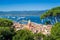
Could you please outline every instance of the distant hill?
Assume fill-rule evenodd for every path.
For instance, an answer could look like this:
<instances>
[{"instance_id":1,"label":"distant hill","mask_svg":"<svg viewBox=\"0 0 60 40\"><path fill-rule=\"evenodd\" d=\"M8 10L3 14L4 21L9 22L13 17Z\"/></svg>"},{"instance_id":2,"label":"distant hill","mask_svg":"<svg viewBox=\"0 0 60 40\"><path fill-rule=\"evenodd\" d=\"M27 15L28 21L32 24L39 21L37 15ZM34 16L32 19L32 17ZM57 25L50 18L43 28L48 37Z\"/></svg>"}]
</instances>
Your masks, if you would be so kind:
<instances>
[{"instance_id":1,"label":"distant hill","mask_svg":"<svg viewBox=\"0 0 60 40\"><path fill-rule=\"evenodd\" d=\"M43 13L47 11L45 10L43 11L10 11L6 12L0 11L0 16L33 16L31 15L35 16L39 16Z\"/></svg>"}]
</instances>

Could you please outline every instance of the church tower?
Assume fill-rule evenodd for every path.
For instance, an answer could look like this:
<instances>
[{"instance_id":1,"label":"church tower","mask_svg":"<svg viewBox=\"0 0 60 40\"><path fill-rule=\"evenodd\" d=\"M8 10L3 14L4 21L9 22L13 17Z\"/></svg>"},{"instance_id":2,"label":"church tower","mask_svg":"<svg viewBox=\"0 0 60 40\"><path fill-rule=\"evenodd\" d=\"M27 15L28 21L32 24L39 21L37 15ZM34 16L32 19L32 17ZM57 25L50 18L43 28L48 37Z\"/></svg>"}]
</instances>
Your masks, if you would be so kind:
<instances>
[{"instance_id":1,"label":"church tower","mask_svg":"<svg viewBox=\"0 0 60 40\"><path fill-rule=\"evenodd\" d=\"M28 26L31 22L30 19L29 21L28 19Z\"/></svg>"},{"instance_id":2,"label":"church tower","mask_svg":"<svg viewBox=\"0 0 60 40\"><path fill-rule=\"evenodd\" d=\"M31 21L29 19L28 21L28 26L29 30L31 26Z\"/></svg>"}]
</instances>

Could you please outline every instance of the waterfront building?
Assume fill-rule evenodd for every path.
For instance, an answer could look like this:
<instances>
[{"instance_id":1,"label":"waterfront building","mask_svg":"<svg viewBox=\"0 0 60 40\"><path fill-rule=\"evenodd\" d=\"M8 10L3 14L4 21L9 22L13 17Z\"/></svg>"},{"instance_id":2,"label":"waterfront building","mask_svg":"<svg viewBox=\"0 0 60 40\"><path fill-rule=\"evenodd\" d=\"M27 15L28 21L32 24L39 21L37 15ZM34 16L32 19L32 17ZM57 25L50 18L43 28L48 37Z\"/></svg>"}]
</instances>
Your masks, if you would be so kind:
<instances>
[{"instance_id":1,"label":"waterfront building","mask_svg":"<svg viewBox=\"0 0 60 40\"><path fill-rule=\"evenodd\" d=\"M23 29L27 29L33 32L34 33L39 33L40 32L47 35L48 33L49 35L52 27L52 25L48 25L38 24L33 22L32 23L29 19L27 24L14 23L13 25L16 30L17 31Z\"/></svg>"}]
</instances>

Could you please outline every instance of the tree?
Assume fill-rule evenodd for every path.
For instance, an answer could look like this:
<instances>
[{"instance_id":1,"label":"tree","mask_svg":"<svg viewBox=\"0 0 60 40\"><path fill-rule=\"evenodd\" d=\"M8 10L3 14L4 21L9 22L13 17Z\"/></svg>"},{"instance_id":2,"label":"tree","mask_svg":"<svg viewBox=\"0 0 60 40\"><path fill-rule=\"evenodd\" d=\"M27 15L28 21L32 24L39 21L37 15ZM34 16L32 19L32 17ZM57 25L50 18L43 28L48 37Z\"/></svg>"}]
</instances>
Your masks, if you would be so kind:
<instances>
[{"instance_id":1,"label":"tree","mask_svg":"<svg viewBox=\"0 0 60 40\"><path fill-rule=\"evenodd\" d=\"M15 34L14 29L10 29L9 27L0 27L0 40L12 40L12 38Z\"/></svg>"},{"instance_id":2,"label":"tree","mask_svg":"<svg viewBox=\"0 0 60 40\"><path fill-rule=\"evenodd\" d=\"M57 23L52 27L51 32L52 37L56 40L60 40L60 23Z\"/></svg>"},{"instance_id":3,"label":"tree","mask_svg":"<svg viewBox=\"0 0 60 40\"><path fill-rule=\"evenodd\" d=\"M38 34L33 34L35 35L34 38L36 40L43 40L43 37L46 36L41 33L36 33Z\"/></svg>"},{"instance_id":4,"label":"tree","mask_svg":"<svg viewBox=\"0 0 60 40\"><path fill-rule=\"evenodd\" d=\"M11 20L0 18L0 26L3 27L10 27L14 24L13 23Z\"/></svg>"},{"instance_id":5,"label":"tree","mask_svg":"<svg viewBox=\"0 0 60 40\"><path fill-rule=\"evenodd\" d=\"M51 22L50 21L46 21L45 24L48 25L46 24L51 24Z\"/></svg>"},{"instance_id":6,"label":"tree","mask_svg":"<svg viewBox=\"0 0 60 40\"><path fill-rule=\"evenodd\" d=\"M12 38L15 34L14 28L12 28L13 22L11 20L0 18L0 40L12 40Z\"/></svg>"},{"instance_id":7,"label":"tree","mask_svg":"<svg viewBox=\"0 0 60 40\"><path fill-rule=\"evenodd\" d=\"M19 30L18 32L17 30L15 37L14 35L13 40L34 40L34 36L32 32L28 30Z\"/></svg>"},{"instance_id":8,"label":"tree","mask_svg":"<svg viewBox=\"0 0 60 40\"><path fill-rule=\"evenodd\" d=\"M55 23L58 22L58 21L60 17L60 7L56 7L54 8L53 8L49 10L43 14L42 14L40 18L42 19L47 18L48 18L52 21L51 19L54 17Z\"/></svg>"},{"instance_id":9,"label":"tree","mask_svg":"<svg viewBox=\"0 0 60 40\"><path fill-rule=\"evenodd\" d=\"M50 35L45 35L43 38L43 40L56 40Z\"/></svg>"}]
</instances>

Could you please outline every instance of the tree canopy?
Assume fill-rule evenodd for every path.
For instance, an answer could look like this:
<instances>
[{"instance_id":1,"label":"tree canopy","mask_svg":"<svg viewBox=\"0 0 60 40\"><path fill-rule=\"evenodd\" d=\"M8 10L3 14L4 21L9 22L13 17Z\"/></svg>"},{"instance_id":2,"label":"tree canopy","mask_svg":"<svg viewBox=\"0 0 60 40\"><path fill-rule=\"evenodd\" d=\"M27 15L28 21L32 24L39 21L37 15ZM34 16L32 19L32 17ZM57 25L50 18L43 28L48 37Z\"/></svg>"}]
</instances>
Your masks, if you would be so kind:
<instances>
[{"instance_id":1,"label":"tree canopy","mask_svg":"<svg viewBox=\"0 0 60 40\"><path fill-rule=\"evenodd\" d=\"M52 37L56 40L60 40L60 23L57 23L52 27L51 32Z\"/></svg>"},{"instance_id":2,"label":"tree canopy","mask_svg":"<svg viewBox=\"0 0 60 40\"><path fill-rule=\"evenodd\" d=\"M60 7L57 7L53 8L49 10L43 14L41 15L41 19L44 18L51 16L60 16Z\"/></svg>"},{"instance_id":3,"label":"tree canopy","mask_svg":"<svg viewBox=\"0 0 60 40\"><path fill-rule=\"evenodd\" d=\"M15 37L14 35L13 40L34 40L34 36L32 32L28 30L19 30L18 32L17 30Z\"/></svg>"},{"instance_id":4,"label":"tree canopy","mask_svg":"<svg viewBox=\"0 0 60 40\"><path fill-rule=\"evenodd\" d=\"M40 32L40 33L33 34L35 35L34 38L36 40L43 40L43 36L44 37L46 36Z\"/></svg>"},{"instance_id":5,"label":"tree canopy","mask_svg":"<svg viewBox=\"0 0 60 40\"><path fill-rule=\"evenodd\" d=\"M46 19L47 17L47 20L51 22L48 24L52 23L50 24L56 24L54 23L60 22L60 7L57 7L53 8L47 11L39 17L42 19ZM50 20L48 20L48 19L49 19Z\"/></svg>"},{"instance_id":6,"label":"tree canopy","mask_svg":"<svg viewBox=\"0 0 60 40\"><path fill-rule=\"evenodd\" d=\"M12 38L14 35L15 34L14 29L7 27L0 27L0 40L12 40Z\"/></svg>"},{"instance_id":7,"label":"tree canopy","mask_svg":"<svg viewBox=\"0 0 60 40\"><path fill-rule=\"evenodd\" d=\"M6 27L11 27L13 24L14 23L10 20L2 18L0 18L0 26L3 27L1 26Z\"/></svg>"},{"instance_id":8,"label":"tree canopy","mask_svg":"<svg viewBox=\"0 0 60 40\"><path fill-rule=\"evenodd\" d=\"M15 34L14 29L15 28L11 28L13 24L14 23L10 20L2 18L0 18L0 40L12 40L13 35Z\"/></svg>"}]
</instances>

